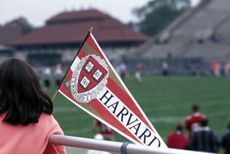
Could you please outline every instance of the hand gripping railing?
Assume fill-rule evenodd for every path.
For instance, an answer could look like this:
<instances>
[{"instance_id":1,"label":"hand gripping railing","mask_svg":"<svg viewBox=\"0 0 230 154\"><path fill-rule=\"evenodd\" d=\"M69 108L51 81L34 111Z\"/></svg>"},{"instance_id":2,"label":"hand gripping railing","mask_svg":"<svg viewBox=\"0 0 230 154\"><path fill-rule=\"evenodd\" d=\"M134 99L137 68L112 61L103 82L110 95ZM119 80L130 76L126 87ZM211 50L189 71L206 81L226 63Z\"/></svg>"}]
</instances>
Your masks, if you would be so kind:
<instances>
[{"instance_id":1,"label":"hand gripping railing","mask_svg":"<svg viewBox=\"0 0 230 154\"><path fill-rule=\"evenodd\" d=\"M59 135L52 135L49 140L49 143L55 144L59 144L67 146L82 148L87 149L92 149L96 150L112 152L116 153L127 154L209 154L207 153L201 152L197 152L185 150L172 149L168 148L163 149L161 148L154 148L145 146L137 145L131 143L125 142L126 143L112 141L98 140L94 139L90 139L86 138L69 136Z\"/></svg>"}]
</instances>

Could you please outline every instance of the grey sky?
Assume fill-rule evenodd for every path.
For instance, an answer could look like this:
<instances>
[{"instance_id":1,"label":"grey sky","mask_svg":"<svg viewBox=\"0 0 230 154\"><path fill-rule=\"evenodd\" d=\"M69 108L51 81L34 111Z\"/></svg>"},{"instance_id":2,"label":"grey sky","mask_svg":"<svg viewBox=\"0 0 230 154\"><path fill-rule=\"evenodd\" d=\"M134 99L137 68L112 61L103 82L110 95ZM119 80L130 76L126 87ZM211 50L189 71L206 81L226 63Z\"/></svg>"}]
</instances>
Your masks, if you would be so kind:
<instances>
[{"instance_id":1,"label":"grey sky","mask_svg":"<svg viewBox=\"0 0 230 154\"><path fill-rule=\"evenodd\" d=\"M47 19L56 14L63 11L72 10L77 10L91 8L95 8L109 14L125 23L136 20L135 16L131 13L133 9L144 5L151 0L0 0L0 24L4 24L4 23L13 19L17 17L22 16L26 17L30 23L31 23L35 26L42 26ZM200 0L193 0L194 5Z\"/></svg>"}]
</instances>

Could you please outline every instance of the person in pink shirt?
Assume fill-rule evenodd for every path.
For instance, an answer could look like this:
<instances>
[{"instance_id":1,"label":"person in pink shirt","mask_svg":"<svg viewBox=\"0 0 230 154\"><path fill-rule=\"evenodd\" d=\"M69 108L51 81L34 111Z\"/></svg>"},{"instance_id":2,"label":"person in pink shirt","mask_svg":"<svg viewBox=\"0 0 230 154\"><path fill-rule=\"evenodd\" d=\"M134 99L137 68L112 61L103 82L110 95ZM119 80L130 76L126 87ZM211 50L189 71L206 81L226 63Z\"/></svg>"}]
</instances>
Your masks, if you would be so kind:
<instances>
[{"instance_id":1,"label":"person in pink shirt","mask_svg":"<svg viewBox=\"0 0 230 154\"><path fill-rule=\"evenodd\" d=\"M49 137L53 134L64 134L58 123L52 115L53 107L52 101L50 99L42 90L39 84L38 77L34 70L30 65L23 61L15 58L4 61L0 66L0 153L3 154L66 154L65 147L61 145L49 144Z\"/></svg>"}]
</instances>

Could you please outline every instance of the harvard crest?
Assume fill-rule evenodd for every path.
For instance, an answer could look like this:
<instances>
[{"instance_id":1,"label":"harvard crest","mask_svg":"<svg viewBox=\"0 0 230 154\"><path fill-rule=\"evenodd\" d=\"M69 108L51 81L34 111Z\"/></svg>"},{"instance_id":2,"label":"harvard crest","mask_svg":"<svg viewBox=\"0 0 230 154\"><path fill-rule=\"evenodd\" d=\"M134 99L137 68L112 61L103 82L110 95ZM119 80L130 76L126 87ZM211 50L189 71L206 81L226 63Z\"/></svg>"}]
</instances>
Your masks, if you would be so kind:
<instances>
[{"instance_id":1,"label":"harvard crest","mask_svg":"<svg viewBox=\"0 0 230 154\"><path fill-rule=\"evenodd\" d=\"M108 66L105 61L98 56L91 54L81 59L74 70L70 83L71 91L72 95L76 100L77 101L81 103L87 103L96 98L100 91L106 86L109 75Z\"/></svg>"}]
</instances>

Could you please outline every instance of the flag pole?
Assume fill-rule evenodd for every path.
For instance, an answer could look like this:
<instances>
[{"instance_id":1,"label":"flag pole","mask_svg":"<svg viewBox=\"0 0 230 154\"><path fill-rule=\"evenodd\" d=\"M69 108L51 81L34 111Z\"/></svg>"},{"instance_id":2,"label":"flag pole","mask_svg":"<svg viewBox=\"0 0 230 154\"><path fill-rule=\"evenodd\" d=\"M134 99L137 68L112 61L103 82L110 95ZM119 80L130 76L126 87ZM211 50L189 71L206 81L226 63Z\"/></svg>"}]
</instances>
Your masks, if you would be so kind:
<instances>
[{"instance_id":1,"label":"flag pole","mask_svg":"<svg viewBox=\"0 0 230 154\"><path fill-rule=\"evenodd\" d=\"M91 27L89 31L91 33L92 33L93 27Z\"/></svg>"},{"instance_id":2,"label":"flag pole","mask_svg":"<svg viewBox=\"0 0 230 154\"><path fill-rule=\"evenodd\" d=\"M51 101L52 99L52 103L54 101L58 93L58 90L55 90L55 93L53 95Z\"/></svg>"},{"instance_id":3,"label":"flag pole","mask_svg":"<svg viewBox=\"0 0 230 154\"><path fill-rule=\"evenodd\" d=\"M84 40L81 44L79 49L77 53L70 64L63 78L58 87L53 95L51 101L52 99L52 103L54 101L58 93L58 89L59 89L61 84L65 78L67 74L67 73L70 68L72 64L76 58L79 52L82 48L89 34L92 33L93 27L90 27L89 31L86 36Z\"/></svg>"}]
</instances>

